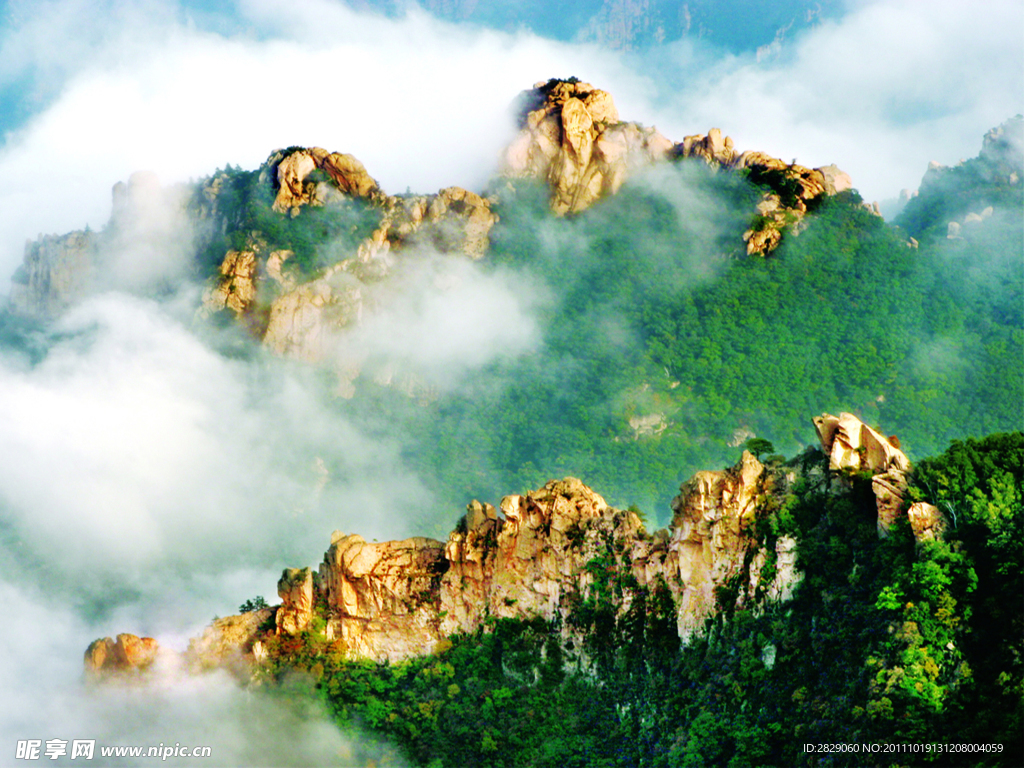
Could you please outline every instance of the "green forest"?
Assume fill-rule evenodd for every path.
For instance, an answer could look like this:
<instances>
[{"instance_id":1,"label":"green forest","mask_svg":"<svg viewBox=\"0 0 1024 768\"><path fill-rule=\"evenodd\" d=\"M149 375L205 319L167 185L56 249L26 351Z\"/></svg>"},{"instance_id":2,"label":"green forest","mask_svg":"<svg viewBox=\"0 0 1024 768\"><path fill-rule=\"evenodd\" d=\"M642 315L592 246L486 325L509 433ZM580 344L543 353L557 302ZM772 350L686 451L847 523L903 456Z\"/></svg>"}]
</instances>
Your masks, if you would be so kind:
<instances>
[{"instance_id":1,"label":"green forest","mask_svg":"<svg viewBox=\"0 0 1024 768\"><path fill-rule=\"evenodd\" d=\"M759 191L739 175L714 172L697 163L665 168L625 186L617 196L570 220L550 220L543 187L522 183L495 208L501 216L483 269L512 270L527 284L542 284L552 298L542 309L543 346L533 354L492 364L426 404L368 382L361 385L361 396L338 405L369 430L401 424L417 449L409 455L449 510L459 508L467 498L495 499L570 473L581 478L619 506L638 505L653 520L667 523L668 503L681 482L698 470L732 461L736 445L755 435L792 455L808 443L810 417L823 412L848 411L898 439L912 460L940 451L953 439L1024 427L1024 310L1020 184L1015 187L1017 210L1009 207L953 242L916 214L891 226L862 206L855 192L841 193L821 205L805 230L766 259L740 255L741 236ZM629 424L645 417L655 426L644 432Z\"/></svg>"}]
</instances>

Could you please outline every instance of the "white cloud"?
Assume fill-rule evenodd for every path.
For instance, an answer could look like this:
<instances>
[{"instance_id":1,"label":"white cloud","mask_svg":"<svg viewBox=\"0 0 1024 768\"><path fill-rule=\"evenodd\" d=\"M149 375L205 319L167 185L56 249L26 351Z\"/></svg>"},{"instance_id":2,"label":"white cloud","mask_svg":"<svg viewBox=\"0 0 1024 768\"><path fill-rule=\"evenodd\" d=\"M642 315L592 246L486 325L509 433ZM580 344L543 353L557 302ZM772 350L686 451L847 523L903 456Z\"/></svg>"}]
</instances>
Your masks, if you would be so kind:
<instances>
[{"instance_id":1,"label":"white cloud","mask_svg":"<svg viewBox=\"0 0 1024 768\"><path fill-rule=\"evenodd\" d=\"M796 38L776 61L758 62L752 57L708 61L686 44L678 45L677 71L667 73L666 81L684 83L677 92L663 94L664 103L652 107L651 118L672 138L717 126L734 138L739 149L758 149L814 167L834 162L853 176L854 183L869 200L895 196L902 187L916 188L931 159L950 164L977 154L984 132L1024 109L1024 44L1019 31L1024 27L1024 6L1013 0L994 0L981 6L953 1L895 0L857 3L843 19L826 22Z\"/></svg>"},{"instance_id":2,"label":"white cloud","mask_svg":"<svg viewBox=\"0 0 1024 768\"><path fill-rule=\"evenodd\" d=\"M463 258L449 258L422 253L406 255L404 269L378 289L369 301L379 308L367 315L361 325L337 339L337 351L343 360L366 360L378 375L393 371L423 377L428 384L447 388L457 385L467 371L475 370L497 359L511 359L534 350L541 340L535 310L550 300L546 290L523 273L487 272Z\"/></svg>"},{"instance_id":3,"label":"white cloud","mask_svg":"<svg viewBox=\"0 0 1024 768\"><path fill-rule=\"evenodd\" d=\"M41 232L65 231L85 225L102 226L109 214L110 186L139 169L156 171L165 183L205 175L228 162L252 169L274 149L295 144L316 145L357 155L388 191L430 191L455 184L479 189L496 167L498 154L510 135L509 105L521 90L553 75L578 74L614 89L636 79L598 49L547 42L533 36L481 31L471 33L413 10L398 20L358 13L335 3L246 3L241 24L274 28L274 34L225 37L168 22L168 13L157 14L155 28L131 15L119 35L110 32L102 39L114 42L137 36L146 42L91 58L90 64L67 80L61 97L9 139L0 156L0 177L14 180L0 194L0 272L10 273L20 260L23 241ZM107 19L82 21L96 26Z\"/></svg>"},{"instance_id":4,"label":"white cloud","mask_svg":"<svg viewBox=\"0 0 1024 768\"><path fill-rule=\"evenodd\" d=\"M258 363L233 362L211 351L156 305L111 293L89 302L66 317L60 329L66 335L35 368L0 363L0 458L7 470L0 477L0 499L8 525L28 552L50 559L51 587L96 593L112 580L128 580L135 589L162 595L160 580L169 574L222 572L239 566L271 568L313 562L326 547L331 529L358 525L368 535L388 537L409 533L404 513L415 501L430 508L419 482L402 469L397 446L364 437L335 412L301 373ZM388 493L382 496L376 483L381 476L388 478ZM328 472L325 486L317 458Z\"/></svg>"}]
</instances>

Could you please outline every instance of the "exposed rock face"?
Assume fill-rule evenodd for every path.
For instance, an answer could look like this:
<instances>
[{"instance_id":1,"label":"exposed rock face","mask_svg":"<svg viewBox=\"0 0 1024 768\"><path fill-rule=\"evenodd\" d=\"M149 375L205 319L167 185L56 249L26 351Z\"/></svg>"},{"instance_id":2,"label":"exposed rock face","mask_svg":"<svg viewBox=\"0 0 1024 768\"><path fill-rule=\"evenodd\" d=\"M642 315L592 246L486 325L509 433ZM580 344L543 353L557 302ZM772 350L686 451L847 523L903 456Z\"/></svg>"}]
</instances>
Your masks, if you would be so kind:
<instances>
[{"instance_id":1,"label":"exposed rock face","mask_svg":"<svg viewBox=\"0 0 1024 768\"><path fill-rule=\"evenodd\" d=\"M877 524L879 536L885 536L895 521L909 512L906 508L905 498L908 487L906 475L910 468L910 461L899 448L895 438L888 438L867 426L851 413L841 413L838 417L826 414L813 419L824 452L829 458L829 469L835 472L870 473L877 506ZM919 541L941 535L946 526L945 518L939 510L931 505L914 504L910 519L915 536Z\"/></svg>"},{"instance_id":2,"label":"exposed rock face","mask_svg":"<svg viewBox=\"0 0 1024 768\"><path fill-rule=\"evenodd\" d=\"M246 321L251 331L276 353L311 362L321 362L333 349L336 335L360 321L365 309L366 287L380 281L399 268L401 251L419 246L479 260L488 252L490 231L499 218L491 211L491 200L457 186L443 189L433 196L388 196L355 157L315 147L271 154L260 177L276 177L279 186L273 209L282 214L299 217L303 206L333 205L351 197L365 200L369 215L377 216L377 227L349 253L339 254L339 260L319 270L315 276L302 282L300 274L285 268L292 251L271 250L259 233L249 233L249 247L243 251L228 251L220 267L218 283L203 297L205 314L227 308ZM340 368L358 370L358 361L335 361ZM217 192L210 187L210 207L215 210ZM323 180L310 180L313 171L322 171Z\"/></svg>"},{"instance_id":3,"label":"exposed rock face","mask_svg":"<svg viewBox=\"0 0 1024 768\"><path fill-rule=\"evenodd\" d=\"M9 307L14 314L42 319L53 319L85 297L91 289L95 275L98 239L94 233L78 231L60 237L48 235L26 244L24 260L12 279Z\"/></svg>"},{"instance_id":4,"label":"exposed rock face","mask_svg":"<svg viewBox=\"0 0 1024 768\"><path fill-rule=\"evenodd\" d=\"M184 658L193 670L226 666L246 678L266 657L272 636L321 631L333 650L351 657L394 661L434 651L452 634L475 632L493 619L546 619L561 628L563 640L578 640L588 629L578 609L598 593L623 615L640 596L664 589L671 598L679 637L685 642L703 632L707 621L723 609L761 610L767 603L788 600L803 577L797 561L797 542L789 536L756 538L754 522L765 500L786 496L801 469L765 466L746 450L737 466L720 471L699 472L682 485L672 504L674 514L670 527L648 535L636 513L616 509L575 477L550 482L534 492L504 497L498 508L474 500L446 542L423 538L377 543L337 531L317 571L306 568L285 570L278 585L281 606L214 621L190 646ZM871 474L881 536L898 516L906 513L918 542L942 536L947 523L942 513L931 504L915 503L903 512L909 463L895 439L883 437L851 414L814 418L830 472L841 477L852 472ZM95 641L86 653L86 668L95 672L144 666L152 660L156 642L123 636Z\"/></svg>"},{"instance_id":5,"label":"exposed rock face","mask_svg":"<svg viewBox=\"0 0 1024 768\"><path fill-rule=\"evenodd\" d=\"M934 505L923 502L916 502L909 507L907 514L915 537L919 542L928 540L941 539L948 526L948 521L944 514Z\"/></svg>"},{"instance_id":6,"label":"exposed rock face","mask_svg":"<svg viewBox=\"0 0 1024 768\"><path fill-rule=\"evenodd\" d=\"M326 603L329 613L328 636L341 639L351 654L358 657L396 660L410 656L411 648L420 648L415 653L429 652L440 638L437 592L440 579L446 567L443 543L431 539L415 538L396 542L368 543L360 536L335 532L319 572L321 591L318 597Z\"/></svg>"},{"instance_id":7,"label":"exposed rock face","mask_svg":"<svg viewBox=\"0 0 1024 768\"><path fill-rule=\"evenodd\" d=\"M910 467L909 459L885 437L861 422L855 415L842 413L837 417L827 413L813 419L824 452L829 458L829 469L834 470L868 471L873 474L886 473L892 468L905 473Z\"/></svg>"},{"instance_id":8,"label":"exposed rock face","mask_svg":"<svg viewBox=\"0 0 1024 768\"><path fill-rule=\"evenodd\" d=\"M160 650L159 645L155 639L148 637L140 638L131 634L119 634L115 640L108 637L95 640L85 652L85 668L87 675L93 678L102 678L110 675L144 671L155 661Z\"/></svg>"},{"instance_id":9,"label":"exposed rock face","mask_svg":"<svg viewBox=\"0 0 1024 768\"><path fill-rule=\"evenodd\" d=\"M984 136L980 156L989 170L991 180L1004 182L1012 185L1020 182L1021 167L1024 166L1024 117L1018 115L992 129Z\"/></svg>"},{"instance_id":10,"label":"exposed rock face","mask_svg":"<svg viewBox=\"0 0 1024 768\"><path fill-rule=\"evenodd\" d=\"M788 163L760 152L737 152L732 139L714 127L705 135L692 135L675 145L655 129L620 121L611 96L586 82L555 79L537 84L521 97L523 108L520 133L505 152L503 173L507 176L545 179L551 188L551 210L559 216L588 209L595 201L617 192L624 180L639 168L674 158L691 158L729 170L748 169L752 180L769 187L758 207L756 223L743 235L748 254L766 255L780 244L784 231L799 232L798 222L819 199L852 188L850 177L833 165L815 169Z\"/></svg>"},{"instance_id":11,"label":"exposed rock face","mask_svg":"<svg viewBox=\"0 0 1024 768\"><path fill-rule=\"evenodd\" d=\"M733 577L742 572L744 562L753 544L748 528L753 523L758 497L763 494L764 466L746 450L740 464L731 470L716 472L700 472L681 488L681 494L674 499L672 505L675 512L672 534L668 547L667 564L673 572L678 567L678 578L672 581L680 585L679 606L679 629L681 638L690 638L717 608L715 590L726 586ZM736 602L741 605L754 595L752 591L742 588Z\"/></svg>"},{"instance_id":12,"label":"exposed rock face","mask_svg":"<svg viewBox=\"0 0 1024 768\"><path fill-rule=\"evenodd\" d=\"M329 190L320 186L318 182L307 182L307 177L315 170L322 170L333 182L338 191L350 197L367 198L382 196L378 183L370 176L361 162L352 155L339 153L331 153L319 147L296 150L282 157L272 155L269 164L277 160L276 173L278 192L273 205L273 211L298 215L298 209L305 205L321 205L331 196Z\"/></svg>"},{"instance_id":13,"label":"exposed rock face","mask_svg":"<svg viewBox=\"0 0 1024 768\"><path fill-rule=\"evenodd\" d=\"M220 266L220 281L216 286L209 289L204 296L204 308L208 311L216 311L226 308L234 312L236 316L241 316L249 310L256 298L257 292L257 259L255 250L236 251L229 250Z\"/></svg>"},{"instance_id":14,"label":"exposed rock face","mask_svg":"<svg viewBox=\"0 0 1024 768\"><path fill-rule=\"evenodd\" d=\"M278 634L284 633L293 635L305 630L310 624L313 614L313 573L308 567L299 569L285 569L278 583L278 594L282 601L282 607L278 610L275 618Z\"/></svg>"},{"instance_id":15,"label":"exposed rock face","mask_svg":"<svg viewBox=\"0 0 1024 768\"><path fill-rule=\"evenodd\" d=\"M621 123L611 95L585 82L551 80L546 83L538 83L522 97L527 105L519 135L506 150L504 158L504 174L511 177L544 178L551 187L551 210L559 215L584 210L601 197L615 192L632 169L667 158L673 144L653 128L647 129L635 123Z\"/></svg>"},{"instance_id":16,"label":"exposed rock face","mask_svg":"<svg viewBox=\"0 0 1024 768\"><path fill-rule=\"evenodd\" d=\"M327 637L340 638L353 656L396 660L432 650L443 639L456 632L473 632L489 618L536 618L570 620L575 605L595 588L594 564L634 577L638 590L666 586L676 602L678 631L685 640L702 630L705 621L718 610L723 599L740 606L752 603L759 591L770 599L787 599L800 577L795 568L795 542L781 538L776 545L777 570L771 583L761 583L760 572L768 553L759 550L749 528L759 502L775 482L747 451L739 465L727 471L700 473L685 485L672 505L676 512L671 528L650 537L635 514L609 507L602 497L575 478L553 481L533 493L504 497L499 509L475 501L446 543L422 539L370 544L360 536L336 533L319 571L314 602L322 602L329 616ZM284 603L278 613L278 630L283 632L281 616L305 609L292 603L293 588L280 589ZM742 587L727 599L718 594L739 576Z\"/></svg>"}]
</instances>

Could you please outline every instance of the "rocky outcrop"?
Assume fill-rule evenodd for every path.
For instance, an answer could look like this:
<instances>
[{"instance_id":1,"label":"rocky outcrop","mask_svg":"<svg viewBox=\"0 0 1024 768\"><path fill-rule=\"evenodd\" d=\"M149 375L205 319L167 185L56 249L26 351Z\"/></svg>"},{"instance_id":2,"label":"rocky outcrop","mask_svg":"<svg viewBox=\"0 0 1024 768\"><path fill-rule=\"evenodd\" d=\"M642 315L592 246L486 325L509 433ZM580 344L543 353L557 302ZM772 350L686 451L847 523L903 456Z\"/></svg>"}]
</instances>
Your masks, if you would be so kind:
<instances>
[{"instance_id":1,"label":"rocky outcrop","mask_svg":"<svg viewBox=\"0 0 1024 768\"><path fill-rule=\"evenodd\" d=\"M732 139L714 127L705 135L690 135L676 145L654 129L620 121L611 95L585 82L555 79L538 83L521 97L520 133L505 151L503 172L506 177L544 179L551 189L550 208L557 216L583 211L602 198L615 193L630 175L651 164L672 159L696 159L714 167L734 171L746 170L751 180L767 189L758 205L754 222L744 235L747 253L765 255L777 247L786 231L798 233L801 218L824 198L852 188L851 178L832 164L815 170L786 162L760 152L737 152Z\"/></svg>"},{"instance_id":2,"label":"rocky outcrop","mask_svg":"<svg viewBox=\"0 0 1024 768\"><path fill-rule=\"evenodd\" d=\"M610 507L603 498L575 477L551 482L530 494L506 496L498 508L474 501L446 542L420 538L371 544L358 535L336 532L315 576L307 569L287 570L278 585L283 604L277 609L276 633L292 635L306 630L317 613L325 617L324 635L354 657L394 661L433 650L453 633L472 632L494 619L544 619L559 624L567 638L583 630L574 623L575 610L610 578L623 585L617 609L626 611L638 592L667 588L675 603L678 632L685 641L702 631L706 621L720 609L756 605L759 600L787 600L798 581L794 541L783 536L768 550L758 545L751 525L765 495L779 491L786 483L746 451L737 467L719 472L701 472L683 486L673 505L675 512L671 528L649 535L636 514ZM762 580L761 572L769 558L776 564L771 579ZM256 645L253 636L244 637L251 656Z\"/></svg>"},{"instance_id":3,"label":"rocky outcrop","mask_svg":"<svg viewBox=\"0 0 1024 768\"><path fill-rule=\"evenodd\" d=\"M907 474L910 469L910 461L899 448L895 437L886 437L866 425L852 414L842 413L837 417L827 413L813 419L823 450L829 460L829 471L848 474L863 474L870 477L876 501L878 534L885 537L895 521L905 515L909 516L914 534L918 541L939 536L946 527L945 518L937 508L926 504L916 504L911 507L914 511L912 516L907 508L906 498L908 489Z\"/></svg>"},{"instance_id":4,"label":"rocky outcrop","mask_svg":"<svg viewBox=\"0 0 1024 768\"><path fill-rule=\"evenodd\" d=\"M275 617L277 632L293 635L308 629L313 616L313 573L309 567L299 569L285 569L278 583L278 594L282 601L282 606L277 612Z\"/></svg>"},{"instance_id":5,"label":"rocky outcrop","mask_svg":"<svg viewBox=\"0 0 1024 768\"><path fill-rule=\"evenodd\" d=\"M837 417L830 414L824 414L813 419L824 452L829 458L829 470L836 471L869 472L874 475L894 470L905 472L909 469L910 463L905 454L894 445L892 439L884 436L869 427L852 414L843 412Z\"/></svg>"},{"instance_id":6,"label":"rocky outcrop","mask_svg":"<svg viewBox=\"0 0 1024 768\"><path fill-rule=\"evenodd\" d=\"M621 123L611 94L575 79L553 80L538 83L521 97L525 104L520 133L505 151L503 174L515 178L539 178L547 181L551 189L551 210L558 215L583 211L603 196L615 193L632 170L668 158L673 144L653 128L645 128L636 123Z\"/></svg>"},{"instance_id":7,"label":"rocky outcrop","mask_svg":"<svg viewBox=\"0 0 1024 768\"><path fill-rule=\"evenodd\" d=\"M265 166L276 167L277 194L272 207L274 211L296 216L303 205L322 205L333 198L335 190L349 197L377 199L383 196L378 183L370 176L361 162L352 155L339 153L331 153L319 147L299 148L285 152L281 151L272 154ZM324 179L306 180L315 170L320 170L330 183Z\"/></svg>"},{"instance_id":8,"label":"rocky outcrop","mask_svg":"<svg viewBox=\"0 0 1024 768\"><path fill-rule=\"evenodd\" d=\"M257 295L257 279L258 272L256 250L229 250L219 268L220 278L217 284L206 291L203 302L204 308L207 312L214 312L223 309L229 309L237 316L243 315L252 307Z\"/></svg>"},{"instance_id":9,"label":"rocky outcrop","mask_svg":"<svg viewBox=\"0 0 1024 768\"><path fill-rule=\"evenodd\" d=\"M157 641L150 637L140 637L130 634L119 634L115 640L108 637L95 640L86 650L84 663L87 676L93 679L100 679L113 675L117 676L145 671L153 664L161 650Z\"/></svg>"},{"instance_id":10,"label":"rocky outcrop","mask_svg":"<svg viewBox=\"0 0 1024 768\"><path fill-rule=\"evenodd\" d=\"M274 638L316 632L350 657L395 661L436 650L452 634L474 632L497 619L544 619L561 628L564 640L580 640L589 630L578 613L583 604L599 595L623 614L642 594L665 588L672 597L679 636L686 640L703 631L706 621L721 609L758 606L766 600L787 600L801 577L796 567L795 542L784 537L765 547L758 544L751 525L764 498L785 488L787 480L745 451L739 465L719 472L702 472L681 486L671 527L649 535L636 513L615 509L576 477L553 481L530 493L503 497L498 508L474 500L445 542L424 538L372 543L358 535L335 532L319 569L285 569L277 587L282 605L214 621L185 653L186 666L195 671L223 666L249 678L265 658ZM776 565L770 578L761 578L769 559Z\"/></svg>"},{"instance_id":11,"label":"rocky outcrop","mask_svg":"<svg viewBox=\"0 0 1024 768\"><path fill-rule=\"evenodd\" d=\"M303 279L302 271L291 269L292 251L269 248L261 232L248 233L248 248L226 252L217 282L204 296L203 314L230 309L275 353L310 362L321 362L335 350L337 336L360 321L367 306L368 287L384 279L401 266L402 251L425 247L437 252L483 258L489 246L489 235L498 217L491 211L491 200L460 187L444 188L434 195L388 196L355 157L315 147L274 152L263 166L260 179L269 184L276 177L278 188L273 210L284 215L299 216L304 206L338 205L352 199L362 199L363 215L377 220L374 230L348 252L337 253L338 259ZM333 361L351 377L360 365L358 360ZM216 209L217 192L211 189L207 208Z\"/></svg>"},{"instance_id":12,"label":"rocky outcrop","mask_svg":"<svg viewBox=\"0 0 1024 768\"><path fill-rule=\"evenodd\" d=\"M396 542L368 543L360 536L335 532L319 572L320 591L316 597L326 608L329 618L326 631L329 638L341 639L349 653L356 657L397 660L413 655L412 648L419 648L418 653L429 652L441 638L439 627L438 590L440 579L447 566L442 542L421 537Z\"/></svg>"},{"instance_id":13,"label":"rocky outcrop","mask_svg":"<svg viewBox=\"0 0 1024 768\"><path fill-rule=\"evenodd\" d=\"M246 676L250 672L254 663L259 660L262 645L259 638L274 631L276 613L281 609L268 607L234 616L214 619L198 638L193 638L183 656L186 668L194 672L218 668L225 668Z\"/></svg>"}]
</instances>

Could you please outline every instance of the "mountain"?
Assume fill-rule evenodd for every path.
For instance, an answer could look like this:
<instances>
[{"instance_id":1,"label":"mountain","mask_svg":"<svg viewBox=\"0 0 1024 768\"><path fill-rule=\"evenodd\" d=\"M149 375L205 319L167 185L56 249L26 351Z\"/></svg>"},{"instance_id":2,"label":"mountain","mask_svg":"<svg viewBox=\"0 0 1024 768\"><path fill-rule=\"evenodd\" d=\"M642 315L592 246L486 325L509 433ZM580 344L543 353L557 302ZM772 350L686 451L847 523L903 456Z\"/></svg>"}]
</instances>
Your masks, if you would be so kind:
<instances>
[{"instance_id":1,"label":"mountain","mask_svg":"<svg viewBox=\"0 0 1024 768\"><path fill-rule=\"evenodd\" d=\"M979 157L951 169L933 168L891 225L861 199L848 176L833 166L810 169L736 146L716 128L675 141L620 117L611 94L573 77L539 82L516 102L517 130L488 189L389 194L354 156L317 147L276 149L257 170L228 167L194 183L166 187L144 172L115 187L108 226L29 242L0 325L6 351L24 372L59 364L65 344L90 344L94 309L111 296L135 298L181 328L208 354L282 390L265 408L318 439L293 449L274 430L239 430L231 415L263 405L264 388L218 390L219 405L194 416L219 424L227 452L259 449L317 521L339 514L332 491L360 474L414 537L385 543L338 530L319 567L288 568L278 584L280 604L248 599L238 615L215 620L180 659L151 639L124 634L92 643L85 662L97 680L135 681L227 667L248 687L302 706L318 700L341 726L359 725L390 742L380 760L428 765L793 765L808 760L806 745L851 744L868 751L829 756L834 764L889 765L883 743L935 744L921 762L974 743L973 764L1013 764L1020 756L1022 623L1020 537L1024 351L1020 117L987 134ZM316 393L316 408L285 408L294 381ZM258 507L255 486L226 476L224 491ZM410 494L388 470L389 449L418 481ZM358 517L367 497L345 497ZM452 532L452 512L474 498Z\"/></svg>"}]
</instances>

